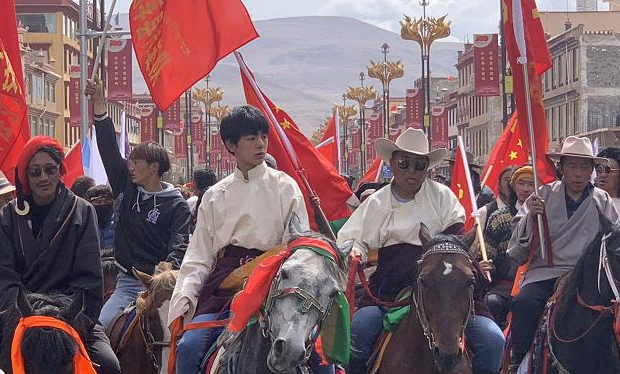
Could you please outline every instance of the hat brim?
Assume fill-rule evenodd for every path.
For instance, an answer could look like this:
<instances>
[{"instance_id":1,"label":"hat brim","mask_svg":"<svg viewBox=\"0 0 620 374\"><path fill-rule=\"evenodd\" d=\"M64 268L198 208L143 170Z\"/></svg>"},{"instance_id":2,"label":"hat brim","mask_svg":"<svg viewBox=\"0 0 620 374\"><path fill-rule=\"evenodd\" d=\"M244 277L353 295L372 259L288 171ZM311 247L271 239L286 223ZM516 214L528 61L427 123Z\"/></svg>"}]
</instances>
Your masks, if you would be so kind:
<instances>
[{"instance_id":1,"label":"hat brim","mask_svg":"<svg viewBox=\"0 0 620 374\"><path fill-rule=\"evenodd\" d=\"M446 157L448 152L445 148L437 149L427 153L423 153L412 150L404 149L398 146L393 142L384 138L380 138L375 141L374 146L378 157L387 164L389 165L390 160L394 152L399 151L410 153L415 155L428 157L429 161L428 169L432 169L441 163Z\"/></svg>"},{"instance_id":2,"label":"hat brim","mask_svg":"<svg viewBox=\"0 0 620 374\"><path fill-rule=\"evenodd\" d=\"M0 188L0 195L2 195L16 191L16 188L14 186L10 185L2 188Z\"/></svg>"},{"instance_id":3,"label":"hat brim","mask_svg":"<svg viewBox=\"0 0 620 374\"><path fill-rule=\"evenodd\" d=\"M547 155L551 160L555 162L559 162L560 158L563 157L569 157L584 158L593 160L596 163L606 163L608 160L605 158L598 157L587 155L580 154L566 153L557 153L553 152L555 153L548 153Z\"/></svg>"}]
</instances>

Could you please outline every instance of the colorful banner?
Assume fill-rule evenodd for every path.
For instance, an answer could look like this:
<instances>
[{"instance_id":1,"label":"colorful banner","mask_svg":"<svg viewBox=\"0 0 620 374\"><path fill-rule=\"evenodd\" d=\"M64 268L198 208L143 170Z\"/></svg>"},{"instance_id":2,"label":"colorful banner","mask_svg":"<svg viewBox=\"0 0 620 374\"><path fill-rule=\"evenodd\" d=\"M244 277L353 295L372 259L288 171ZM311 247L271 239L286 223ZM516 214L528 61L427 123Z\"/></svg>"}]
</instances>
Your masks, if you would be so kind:
<instances>
[{"instance_id":1,"label":"colorful banner","mask_svg":"<svg viewBox=\"0 0 620 374\"><path fill-rule=\"evenodd\" d=\"M72 127L81 127L81 119L80 96L81 98L80 89L80 65L71 65L69 68L69 75L70 79L69 84L69 98L68 96L69 104L69 109L70 113L69 124Z\"/></svg>"},{"instance_id":2,"label":"colorful banner","mask_svg":"<svg viewBox=\"0 0 620 374\"><path fill-rule=\"evenodd\" d=\"M191 137L194 144L204 144L205 137L205 133L204 124L202 119L200 115L192 115Z\"/></svg>"},{"instance_id":3,"label":"colorful banner","mask_svg":"<svg viewBox=\"0 0 620 374\"><path fill-rule=\"evenodd\" d=\"M217 127L213 126L210 128L211 134L211 147L210 152L212 155L211 160L213 165L214 164L215 164L214 160L217 160L216 156L214 155L220 153L223 148L223 145L219 134L219 130Z\"/></svg>"},{"instance_id":4,"label":"colorful banner","mask_svg":"<svg viewBox=\"0 0 620 374\"><path fill-rule=\"evenodd\" d=\"M498 34L476 34L474 37L474 72L475 96L500 96L499 57Z\"/></svg>"},{"instance_id":5,"label":"colorful banner","mask_svg":"<svg viewBox=\"0 0 620 374\"><path fill-rule=\"evenodd\" d=\"M395 142L397 137L399 136L401 132L400 128L390 128L388 139L394 142Z\"/></svg>"},{"instance_id":6,"label":"colorful banner","mask_svg":"<svg viewBox=\"0 0 620 374\"><path fill-rule=\"evenodd\" d=\"M431 114L432 121L431 126L432 135L431 138L431 149L444 148L448 148L448 111L445 106L435 106L437 107L432 107Z\"/></svg>"},{"instance_id":7,"label":"colorful banner","mask_svg":"<svg viewBox=\"0 0 620 374\"><path fill-rule=\"evenodd\" d=\"M424 129L423 118L422 106L423 96L423 91L417 87L412 89L406 89L406 100L405 121L406 127L411 127L415 129Z\"/></svg>"},{"instance_id":8,"label":"colorful banner","mask_svg":"<svg viewBox=\"0 0 620 374\"><path fill-rule=\"evenodd\" d=\"M374 159L376 155L374 147L374 142L378 139L382 137L383 125L383 116L381 112L374 112L371 116L368 122L368 129L366 145L366 155L367 163L371 163Z\"/></svg>"},{"instance_id":9,"label":"colorful banner","mask_svg":"<svg viewBox=\"0 0 620 374\"><path fill-rule=\"evenodd\" d=\"M179 131L181 127L181 110L180 99L175 100L169 108L163 112L163 125L165 130L174 131Z\"/></svg>"},{"instance_id":10,"label":"colorful banner","mask_svg":"<svg viewBox=\"0 0 620 374\"><path fill-rule=\"evenodd\" d=\"M206 145L203 143L194 143L194 151L196 152L197 156L197 162L204 165L206 161Z\"/></svg>"},{"instance_id":11,"label":"colorful banner","mask_svg":"<svg viewBox=\"0 0 620 374\"><path fill-rule=\"evenodd\" d=\"M174 153L176 158L187 158L187 154L188 148L186 131L184 130L177 135L174 135L174 142L175 148Z\"/></svg>"},{"instance_id":12,"label":"colorful banner","mask_svg":"<svg viewBox=\"0 0 620 374\"><path fill-rule=\"evenodd\" d=\"M128 101L132 99L132 48L131 39L110 39L107 46L108 60L108 99L115 101Z\"/></svg>"},{"instance_id":13,"label":"colorful banner","mask_svg":"<svg viewBox=\"0 0 620 374\"><path fill-rule=\"evenodd\" d=\"M140 123L141 131L141 142L157 142L157 120L158 111L153 103L152 105L141 105L141 119Z\"/></svg>"}]
</instances>

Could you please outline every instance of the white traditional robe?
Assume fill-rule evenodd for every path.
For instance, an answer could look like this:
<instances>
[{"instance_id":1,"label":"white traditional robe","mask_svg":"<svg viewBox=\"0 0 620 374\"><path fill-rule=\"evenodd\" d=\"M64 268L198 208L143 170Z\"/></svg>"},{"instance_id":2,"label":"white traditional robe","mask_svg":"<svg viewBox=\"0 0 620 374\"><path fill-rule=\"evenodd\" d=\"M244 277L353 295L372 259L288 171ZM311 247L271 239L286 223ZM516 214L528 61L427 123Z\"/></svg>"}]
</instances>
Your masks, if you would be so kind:
<instances>
[{"instance_id":1,"label":"white traditional robe","mask_svg":"<svg viewBox=\"0 0 620 374\"><path fill-rule=\"evenodd\" d=\"M198 210L197 225L186 252L171 301L168 322L169 326L177 317L185 315L185 324L192 320L195 312L199 295L205 281L213 268L219 251L229 245L266 251L288 241L288 224L294 212L300 218L302 230L309 230L309 221L302 193L294 179L283 172L269 168L263 163L250 170L247 180L239 169L210 188L205 192Z\"/></svg>"},{"instance_id":2,"label":"white traditional robe","mask_svg":"<svg viewBox=\"0 0 620 374\"><path fill-rule=\"evenodd\" d=\"M363 202L341 229L338 234L338 243L342 243L350 239L354 239L354 247L359 249L365 256L370 249L379 249L391 245L405 243L420 246L419 229L422 222L427 226L431 235L433 236L445 230L452 225L465 222L465 211L451 190L445 185L426 179L413 200L402 203L395 199L392 192L391 185L386 186L373 194Z\"/></svg>"}]
</instances>

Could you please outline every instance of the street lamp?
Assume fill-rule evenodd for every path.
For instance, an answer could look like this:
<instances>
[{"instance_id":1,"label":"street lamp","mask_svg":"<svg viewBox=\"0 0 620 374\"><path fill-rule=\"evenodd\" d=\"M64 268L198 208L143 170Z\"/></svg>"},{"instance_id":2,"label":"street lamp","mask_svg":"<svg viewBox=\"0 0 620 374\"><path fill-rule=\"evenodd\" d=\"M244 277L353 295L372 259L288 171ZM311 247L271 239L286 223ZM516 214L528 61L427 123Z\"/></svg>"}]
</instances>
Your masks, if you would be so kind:
<instances>
[{"instance_id":1,"label":"street lamp","mask_svg":"<svg viewBox=\"0 0 620 374\"><path fill-rule=\"evenodd\" d=\"M349 87L347 91L347 98L348 98L357 102L359 106L359 124L361 133L360 142L360 169L362 176L365 172L366 164L366 135L365 112L365 106L367 101L376 99L377 95L373 86L364 87L363 83L365 75L362 71L359 75L360 83L360 87Z\"/></svg>"},{"instance_id":2,"label":"street lamp","mask_svg":"<svg viewBox=\"0 0 620 374\"><path fill-rule=\"evenodd\" d=\"M344 165L346 166L340 168L344 173L348 173L348 154L347 139L348 135L347 133L348 123L349 119L357 114L357 109L353 106L346 106L347 93L342 95L344 105L340 106L336 106L333 110L338 109L340 123L341 123L344 129ZM337 141L341 141L339 138Z\"/></svg>"},{"instance_id":3,"label":"street lamp","mask_svg":"<svg viewBox=\"0 0 620 374\"><path fill-rule=\"evenodd\" d=\"M211 141L211 107L213 103L221 101L223 97L224 92L220 87L208 88L208 84L210 79L208 75L205 80L207 84L207 88L196 89L193 94L193 99L202 102L205 108L206 115L207 119L206 134L207 148L206 150L207 154L207 168L210 169L211 167L211 150L212 146Z\"/></svg>"},{"instance_id":4,"label":"street lamp","mask_svg":"<svg viewBox=\"0 0 620 374\"><path fill-rule=\"evenodd\" d=\"M451 21L445 21L446 15L440 18L426 17L426 8L429 4L430 0L420 0L420 4L423 8L423 16L419 19L409 17L405 15L405 20L400 22L401 26L401 37L406 40L411 40L417 42L420 46L421 50L422 68L421 84L426 99L422 101L422 111L425 116L424 123L429 125L424 127L428 135L429 145L431 141L431 133L428 127L430 127L430 84L431 79L430 66L430 56L431 46L434 41L448 37L450 34L450 29Z\"/></svg>"},{"instance_id":5,"label":"street lamp","mask_svg":"<svg viewBox=\"0 0 620 374\"><path fill-rule=\"evenodd\" d=\"M384 125L383 134L386 139L389 135L389 84L394 79L404 77L404 64L399 60L395 62L387 62L387 54L389 51L389 45L385 42L381 47L384 58L384 62L376 63L370 60L370 64L367 68L368 76L372 78L379 79L381 82L383 90L383 107Z\"/></svg>"},{"instance_id":6,"label":"street lamp","mask_svg":"<svg viewBox=\"0 0 620 374\"><path fill-rule=\"evenodd\" d=\"M215 118L217 124L220 124L222 119L226 115L230 112L230 107L226 105L224 106L220 106L219 105L211 108L209 114ZM217 156L217 175L220 180L222 176L221 163L221 153L227 150L220 150Z\"/></svg>"}]
</instances>

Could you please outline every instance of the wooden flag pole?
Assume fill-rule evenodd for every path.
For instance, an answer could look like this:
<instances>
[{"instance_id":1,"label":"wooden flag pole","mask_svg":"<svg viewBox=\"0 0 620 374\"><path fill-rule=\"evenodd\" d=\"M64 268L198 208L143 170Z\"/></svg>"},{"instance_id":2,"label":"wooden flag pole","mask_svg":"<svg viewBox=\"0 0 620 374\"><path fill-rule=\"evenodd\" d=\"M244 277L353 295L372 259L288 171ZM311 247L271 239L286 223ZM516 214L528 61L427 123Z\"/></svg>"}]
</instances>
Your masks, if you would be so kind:
<instances>
[{"instance_id":1,"label":"wooden flag pole","mask_svg":"<svg viewBox=\"0 0 620 374\"><path fill-rule=\"evenodd\" d=\"M469 195L471 201L474 220L475 220L476 232L480 248L481 256L484 261L488 261L488 257L485 244L484 242L484 238L480 221L477 204L473 188L473 185L465 151L464 143L462 138L460 135L457 137L458 141L458 147L461 157L468 187ZM490 272L485 272L486 275L489 281L493 281L492 280Z\"/></svg>"},{"instance_id":2,"label":"wooden flag pole","mask_svg":"<svg viewBox=\"0 0 620 374\"><path fill-rule=\"evenodd\" d=\"M247 79L266 113L268 119L277 131L287 153L310 198L311 199L317 196L306 178L305 170L299 162L299 160L287 136L284 132L267 103L256 83L253 77L250 73L241 55L237 50L234 54L241 69L243 74ZM326 232L322 233L327 236L332 240L336 240L336 236L332 229L326 216L319 203L316 209L322 223L317 223L318 227L323 227Z\"/></svg>"}]
</instances>

